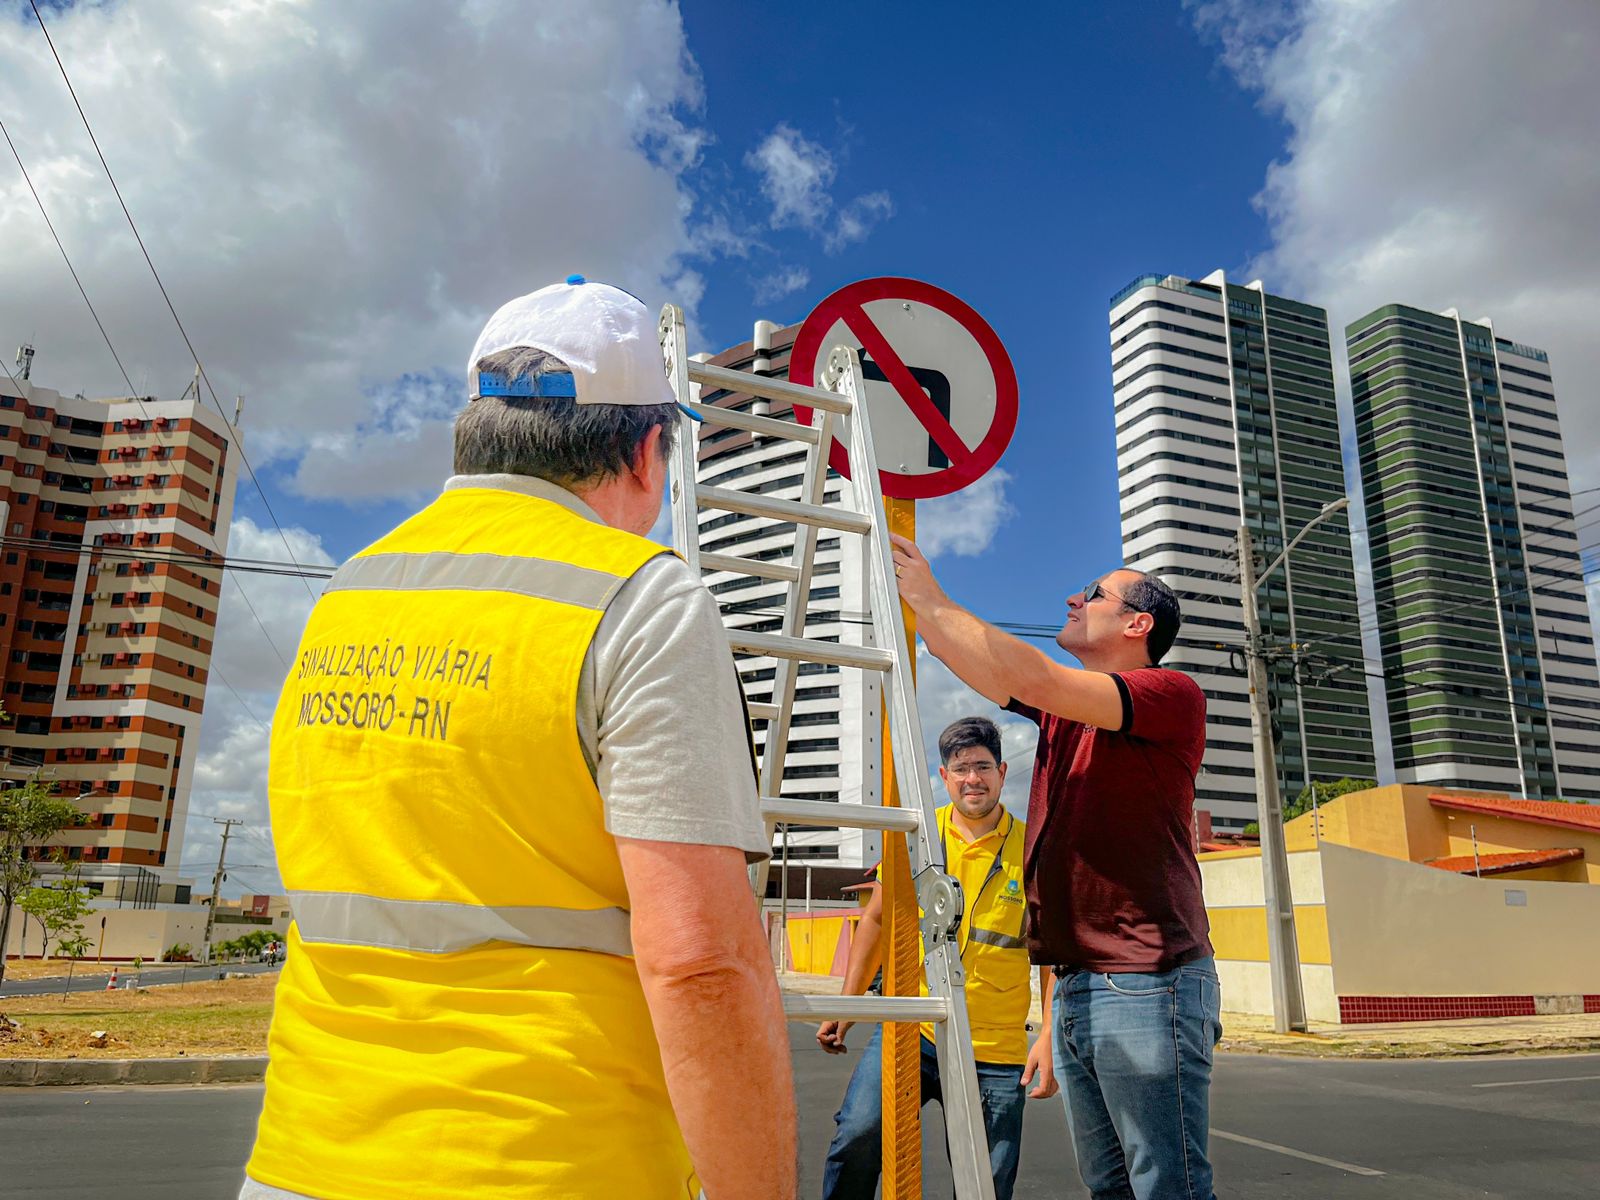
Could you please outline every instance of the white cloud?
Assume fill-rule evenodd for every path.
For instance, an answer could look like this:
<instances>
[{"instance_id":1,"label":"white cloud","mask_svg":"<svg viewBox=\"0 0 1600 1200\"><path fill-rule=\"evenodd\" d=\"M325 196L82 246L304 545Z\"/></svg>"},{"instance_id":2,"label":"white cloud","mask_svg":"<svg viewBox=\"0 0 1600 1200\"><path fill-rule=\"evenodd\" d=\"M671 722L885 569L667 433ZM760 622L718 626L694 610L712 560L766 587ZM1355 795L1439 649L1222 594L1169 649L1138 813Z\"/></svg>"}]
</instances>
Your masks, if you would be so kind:
<instances>
[{"instance_id":1,"label":"white cloud","mask_svg":"<svg viewBox=\"0 0 1600 1200\"><path fill-rule=\"evenodd\" d=\"M1012 477L1004 469L994 469L964 489L951 495L924 501L919 504L917 542L924 553L931 558L947 553L959 556L975 556L986 552L1000 527L1017 513L1006 497L1006 485Z\"/></svg>"},{"instance_id":2,"label":"white cloud","mask_svg":"<svg viewBox=\"0 0 1600 1200\"><path fill-rule=\"evenodd\" d=\"M791 266L782 269L757 281L754 291L754 301L759 304L768 303L790 295L806 287L810 281L810 272L803 267Z\"/></svg>"},{"instance_id":3,"label":"white cloud","mask_svg":"<svg viewBox=\"0 0 1600 1200\"><path fill-rule=\"evenodd\" d=\"M283 682L321 582L284 576L231 572L225 575L219 601L217 630L182 859L186 875L210 875L194 868L216 862L220 833L209 817L233 817L247 822L229 843L228 858L238 864L261 864L254 869L240 868L240 879L231 880L227 892L282 890L270 849L271 838L266 795L268 728ZM300 528L287 528L282 535L241 516L232 523L228 557L282 562L290 555L303 566L332 565L320 539Z\"/></svg>"},{"instance_id":4,"label":"white cloud","mask_svg":"<svg viewBox=\"0 0 1600 1200\"><path fill-rule=\"evenodd\" d=\"M744 159L747 166L758 174L762 193L771 205L770 225L774 229L799 228L821 239L828 254L836 253L851 243L865 240L875 225L893 214L893 202L888 192L878 191L861 195L836 209L831 190L839 169L834 156L823 145L810 140L788 123L781 123Z\"/></svg>"},{"instance_id":5,"label":"white cloud","mask_svg":"<svg viewBox=\"0 0 1600 1200\"><path fill-rule=\"evenodd\" d=\"M1600 310L1600 225L1600 142L1594 134L1594 114L1600 111L1600 19L1591 0L1551 0L1531 10L1488 0L1400 3L1396 0L1315 0L1294 9L1242 0L1200 4L1196 22L1222 41L1224 61L1291 129L1285 157L1270 167L1258 202L1270 222L1273 246L1247 269L1274 289L1328 307L1337 341L1345 324L1382 303L1401 302L1437 310L1456 306L1467 319L1490 316L1498 334L1550 350L1570 465L1578 487L1600 483L1600 340L1593 336L1594 313Z\"/></svg>"},{"instance_id":6,"label":"white cloud","mask_svg":"<svg viewBox=\"0 0 1600 1200\"><path fill-rule=\"evenodd\" d=\"M865 240L877 223L893 215L894 209L890 195L884 191L877 191L856 198L840 210L834 229L824 239L825 250L834 254L851 243Z\"/></svg>"},{"instance_id":7,"label":"white cloud","mask_svg":"<svg viewBox=\"0 0 1600 1200\"><path fill-rule=\"evenodd\" d=\"M761 191L772 205L771 223L774 228L796 227L814 229L821 225L833 205L829 192L838 170L829 152L819 144L811 141L786 123L780 123L745 159L746 165L759 174Z\"/></svg>"},{"instance_id":8,"label":"white cloud","mask_svg":"<svg viewBox=\"0 0 1600 1200\"><path fill-rule=\"evenodd\" d=\"M478 0L468 5L351 5L328 0L222 0L204 5L151 0L50 10L46 19L136 221L223 402L246 393L255 460L312 452L295 481L308 496L394 497L436 485L441 421L421 422L392 437L393 402L414 375L458 370L484 317L507 298L577 270L627 287L651 304L698 301L705 282L682 265L685 254L725 252L730 239L711 231L695 246L694 201L684 183L708 138L693 122L701 107L701 80L687 49L679 8L665 0ZM36 26L12 16L0 21L0 116L5 122L138 390L176 396L193 370ZM74 289L19 174L0 169L0 256L16 286L0 289L0 337L36 340L36 381L67 393L115 394L127 389Z\"/></svg>"}]
</instances>

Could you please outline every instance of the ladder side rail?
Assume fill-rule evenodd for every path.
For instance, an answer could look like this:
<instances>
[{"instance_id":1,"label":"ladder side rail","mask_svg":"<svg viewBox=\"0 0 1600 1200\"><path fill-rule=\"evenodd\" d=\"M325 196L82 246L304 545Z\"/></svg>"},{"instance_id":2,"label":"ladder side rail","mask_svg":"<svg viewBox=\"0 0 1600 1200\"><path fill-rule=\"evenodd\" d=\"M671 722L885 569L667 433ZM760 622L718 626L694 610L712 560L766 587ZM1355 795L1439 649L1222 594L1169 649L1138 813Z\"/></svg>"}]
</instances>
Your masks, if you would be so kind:
<instances>
[{"instance_id":1,"label":"ladder side rail","mask_svg":"<svg viewBox=\"0 0 1600 1200\"><path fill-rule=\"evenodd\" d=\"M767 723L760 762L759 789L761 795L781 795L799 663L790 657L777 660L772 697L777 712ZM781 631L786 638L804 638L818 532L816 524L796 523L789 565L795 574L786 595ZM808 444L799 503L820 509L825 493L829 457L836 418L834 413L822 410L815 429L817 439ZM759 884L758 895L764 897L770 870L770 859L752 871L752 882ZM783 821L784 883L789 879L789 821ZM765 822L769 846L777 830L777 821Z\"/></svg>"},{"instance_id":2,"label":"ladder side rail","mask_svg":"<svg viewBox=\"0 0 1600 1200\"><path fill-rule=\"evenodd\" d=\"M673 455L670 487L673 546L688 565L693 578L700 579L696 461L698 442L696 424L680 412L677 417L678 431ZM658 327L668 377L677 402L698 409L698 388L691 383L682 309L669 303L663 308Z\"/></svg>"},{"instance_id":3,"label":"ladder side rail","mask_svg":"<svg viewBox=\"0 0 1600 1200\"><path fill-rule=\"evenodd\" d=\"M791 659L782 659L777 663L772 702L779 707L778 716L768 723L761 766L760 789L762 795L780 796L799 664ZM809 595L814 567L818 529L809 525L797 525L790 562L796 576L787 593L781 631L785 637L804 638L809 608ZM835 414L822 411L818 442L808 447L801 489L801 502L810 506L822 506L827 482L828 460L834 433Z\"/></svg>"},{"instance_id":4,"label":"ladder side rail","mask_svg":"<svg viewBox=\"0 0 1600 1200\"><path fill-rule=\"evenodd\" d=\"M870 426L864 407L864 383L858 354L846 347L835 347L825 368L824 379L853 402L848 433L852 485L858 510L868 515L871 525L867 550L868 594L874 637L878 647L887 648L896 667L885 672L883 698L889 718L896 775L902 793L912 799L921 816L920 828L910 847L914 874L930 867L943 871L943 849L935 834L937 823L930 779L925 764L920 716L910 679L913 662L894 573L887 518L879 486L879 473Z\"/></svg>"},{"instance_id":5,"label":"ladder side rail","mask_svg":"<svg viewBox=\"0 0 1600 1200\"><path fill-rule=\"evenodd\" d=\"M896 666L884 678L884 699L888 709L897 783L922 815L910 842L913 875L919 890L944 875L943 849L933 834L937 826L930 778L924 763L920 716L910 678L912 659L895 578L885 510L879 493L877 460L864 404L864 381L857 352L837 346L830 355L824 381L852 400L849 452L852 478L859 507L871 516L873 527L869 545L869 588L876 636L893 649ZM945 1105L946 1131L956 1194L964 1200L993 1200L994 1192L964 989L965 978L956 940L924 935L925 967L930 995L947 1001L947 1019L935 1025L935 1041Z\"/></svg>"}]
</instances>

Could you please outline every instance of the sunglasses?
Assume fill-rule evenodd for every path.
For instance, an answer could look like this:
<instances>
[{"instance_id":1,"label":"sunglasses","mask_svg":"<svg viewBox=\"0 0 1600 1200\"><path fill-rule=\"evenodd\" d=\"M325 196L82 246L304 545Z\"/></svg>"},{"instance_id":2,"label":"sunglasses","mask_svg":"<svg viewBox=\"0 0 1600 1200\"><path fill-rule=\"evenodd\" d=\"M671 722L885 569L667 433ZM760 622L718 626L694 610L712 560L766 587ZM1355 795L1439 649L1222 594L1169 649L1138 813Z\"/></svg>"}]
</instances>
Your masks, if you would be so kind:
<instances>
[{"instance_id":1,"label":"sunglasses","mask_svg":"<svg viewBox=\"0 0 1600 1200\"><path fill-rule=\"evenodd\" d=\"M1137 612L1148 612L1148 610L1137 605L1107 588L1100 581L1095 581L1081 589L1084 605L1102 597L1113 599L1125 607Z\"/></svg>"}]
</instances>

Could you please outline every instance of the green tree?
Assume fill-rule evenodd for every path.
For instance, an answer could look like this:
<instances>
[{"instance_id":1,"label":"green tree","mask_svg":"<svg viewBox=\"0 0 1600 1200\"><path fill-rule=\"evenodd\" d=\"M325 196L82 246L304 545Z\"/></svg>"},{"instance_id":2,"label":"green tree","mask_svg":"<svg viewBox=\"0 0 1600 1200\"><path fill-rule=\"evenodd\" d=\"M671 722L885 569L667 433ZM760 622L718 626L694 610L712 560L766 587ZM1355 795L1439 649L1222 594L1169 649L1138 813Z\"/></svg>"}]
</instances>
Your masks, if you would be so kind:
<instances>
[{"instance_id":1,"label":"green tree","mask_svg":"<svg viewBox=\"0 0 1600 1200\"><path fill-rule=\"evenodd\" d=\"M1316 806L1320 808L1332 800L1349 793L1376 787L1376 781L1368 779L1343 778L1333 782L1313 781L1308 787L1303 787L1294 800L1284 806L1283 817L1285 823L1312 811L1314 796ZM1260 831L1258 822L1251 822L1241 831L1248 835L1258 835Z\"/></svg>"},{"instance_id":2,"label":"green tree","mask_svg":"<svg viewBox=\"0 0 1600 1200\"><path fill-rule=\"evenodd\" d=\"M63 953L63 940L72 939L75 944L83 940L82 919L90 910L87 891L81 881L81 864L68 864L58 853L56 860L62 867L62 876L50 882L32 885L19 895L15 905L38 922L45 933L42 957L48 957L50 941L56 940L58 953Z\"/></svg>"},{"instance_id":3,"label":"green tree","mask_svg":"<svg viewBox=\"0 0 1600 1200\"><path fill-rule=\"evenodd\" d=\"M3 952L8 942L14 907L22 894L32 887L38 876L37 864L28 853L65 829L82 822L82 813L70 800L53 795L49 785L36 775L18 786L0 788L0 983L4 980L6 960Z\"/></svg>"}]
</instances>

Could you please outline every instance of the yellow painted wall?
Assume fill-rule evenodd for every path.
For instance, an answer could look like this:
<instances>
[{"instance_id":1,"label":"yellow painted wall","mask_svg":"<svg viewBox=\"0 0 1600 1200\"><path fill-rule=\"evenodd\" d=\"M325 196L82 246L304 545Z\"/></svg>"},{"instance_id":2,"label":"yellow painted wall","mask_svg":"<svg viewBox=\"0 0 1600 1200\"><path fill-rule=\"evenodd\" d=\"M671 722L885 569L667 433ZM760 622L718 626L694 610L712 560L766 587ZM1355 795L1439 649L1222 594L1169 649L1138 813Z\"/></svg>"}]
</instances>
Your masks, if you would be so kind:
<instances>
[{"instance_id":1,"label":"yellow painted wall","mask_svg":"<svg viewBox=\"0 0 1600 1200\"><path fill-rule=\"evenodd\" d=\"M859 920L859 915L851 914L818 914L790 913L788 921L788 937L792 968L796 972L814 974L831 974L846 921L853 927Z\"/></svg>"},{"instance_id":2,"label":"yellow painted wall","mask_svg":"<svg viewBox=\"0 0 1600 1200\"><path fill-rule=\"evenodd\" d=\"M1211 925L1211 940L1217 958L1255 962L1268 962L1268 943L1265 907L1241 908L1207 909ZM1301 963L1308 965L1332 965L1326 907L1296 905L1295 910L1297 938Z\"/></svg>"}]
</instances>

